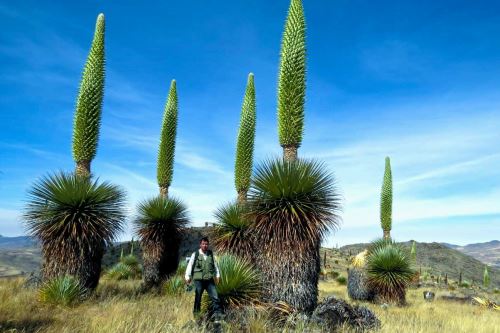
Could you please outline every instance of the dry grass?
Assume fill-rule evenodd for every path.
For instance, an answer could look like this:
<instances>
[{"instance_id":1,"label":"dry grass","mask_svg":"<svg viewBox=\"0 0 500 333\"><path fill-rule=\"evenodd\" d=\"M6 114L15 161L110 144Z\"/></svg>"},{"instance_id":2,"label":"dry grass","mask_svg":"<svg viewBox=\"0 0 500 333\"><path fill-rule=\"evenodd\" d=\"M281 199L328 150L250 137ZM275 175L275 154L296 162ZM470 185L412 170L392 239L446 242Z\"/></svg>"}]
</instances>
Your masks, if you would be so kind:
<instances>
[{"instance_id":1,"label":"dry grass","mask_svg":"<svg viewBox=\"0 0 500 333\"><path fill-rule=\"evenodd\" d=\"M188 324L192 317L191 313L193 298L192 294L178 296L146 295L138 295L136 291L140 281L102 281L93 297L80 305L70 308L65 308L45 305L38 303L36 290L22 288L22 279L0 279L0 332L107 332L202 332L197 328ZM423 332L427 333L464 332L491 333L500 332L500 313L467 304L456 304L437 300L432 303L424 302L421 290L410 290L408 294L408 307L390 307L386 310L377 305L365 304L376 312L382 322L383 326L380 332ZM270 332L269 322L265 314L252 312L245 332ZM333 282L320 282L320 297L330 294L347 299L346 287ZM224 332L242 332L234 327L226 326ZM299 325L299 332L304 328Z\"/></svg>"}]
</instances>

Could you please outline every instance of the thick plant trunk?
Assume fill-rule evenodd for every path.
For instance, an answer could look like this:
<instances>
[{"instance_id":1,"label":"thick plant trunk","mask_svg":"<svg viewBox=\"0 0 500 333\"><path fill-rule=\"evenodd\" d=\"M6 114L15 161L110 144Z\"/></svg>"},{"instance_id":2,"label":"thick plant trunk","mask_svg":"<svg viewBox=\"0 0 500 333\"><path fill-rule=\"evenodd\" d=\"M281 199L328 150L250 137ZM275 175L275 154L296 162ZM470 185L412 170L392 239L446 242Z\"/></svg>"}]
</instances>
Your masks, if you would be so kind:
<instances>
[{"instance_id":1,"label":"thick plant trunk","mask_svg":"<svg viewBox=\"0 0 500 333\"><path fill-rule=\"evenodd\" d=\"M367 272L362 268L353 267L349 269L348 274L348 281L347 285L348 293L349 297L354 300L372 300L374 297L374 291L369 287L367 279Z\"/></svg>"},{"instance_id":2,"label":"thick plant trunk","mask_svg":"<svg viewBox=\"0 0 500 333\"><path fill-rule=\"evenodd\" d=\"M238 192L238 199L237 199L239 204L245 203L247 198L247 191L245 190L241 190L239 191Z\"/></svg>"},{"instance_id":3,"label":"thick plant trunk","mask_svg":"<svg viewBox=\"0 0 500 333\"><path fill-rule=\"evenodd\" d=\"M383 230L383 238L387 240L389 240L391 238L390 234L390 230Z\"/></svg>"},{"instance_id":4,"label":"thick plant trunk","mask_svg":"<svg viewBox=\"0 0 500 333\"><path fill-rule=\"evenodd\" d=\"M178 265L178 259L179 247L171 240L166 240L161 244L155 244L152 246L149 244L142 244L143 252L143 279L146 289L157 287L166 279L176 272Z\"/></svg>"},{"instance_id":5,"label":"thick plant trunk","mask_svg":"<svg viewBox=\"0 0 500 333\"><path fill-rule=\"evenodd\" d=\"M42 268L43 280L49 280L59 276L70 275L78 279L82 286L90 290L95 289L98 284L101 272L101 264L104 251L104 244L93 246L84 249L67 247L64 249L47 246L42 246L43 261Z\"/></svg>"},{"instance_id":6,"label":"thick plant trunk","mask_svg":"<svg viewBox=\"0 0 500 333\"><path fill-rule=\"evenodd\" d=\"M289 247L288 251L280 251L264 246L259 249L256 258L257 267L261 270L264 289L263 301L272 302L284 301L296 309L300 312L309 314L313 311L317 304L318 290L318 283L320 268L320 263L319 244L316 245L306 248L299 253L290 249Z\"/></svg>"},{"instance_id":7,"label":"thick plant trunk","mask_svg":"<svg viewBox=\"0 0 500 333\"><path fill-rule=\"evenodd\" d=\"M160 196L164 198L168 198L168 185L160 185L159 188Z\"/></svg>"},{"instance_id":8,"label":"thick plant trunk","mask_svg":"<svg viewBox=\"0 0 500 333\"><path fill-rule=\"evenodd\" d=\"M144 255L143 262L143 279L146 289L150 289L159 285L161 281L160 274L160 259Z\"/></svg>"},{"instance_id":9,"label":"thick plant trunk","mask_svg":"<svg viewBox=\"0 0 500 333\"><path fill-rule=\"evenodd\" d=\"M297 160L297 155L298 147L295 145L286 145L281 147L283 147L283 157L285 161L287 161L291 162Z\"/></svg>"},{"instance_id":10,"label":"thick plant trunk","mask_svg":"<svg viewBox=\"0 0 500 333\"><path fill-rule=\"evenodd\" d=\"M89 160L84 160L82 161L77 161L76 164L76 171L75 169L76 174L80 176L89 177L91 173L90 166L91 168L91 161Z\"/></svg>"}]
</instances>

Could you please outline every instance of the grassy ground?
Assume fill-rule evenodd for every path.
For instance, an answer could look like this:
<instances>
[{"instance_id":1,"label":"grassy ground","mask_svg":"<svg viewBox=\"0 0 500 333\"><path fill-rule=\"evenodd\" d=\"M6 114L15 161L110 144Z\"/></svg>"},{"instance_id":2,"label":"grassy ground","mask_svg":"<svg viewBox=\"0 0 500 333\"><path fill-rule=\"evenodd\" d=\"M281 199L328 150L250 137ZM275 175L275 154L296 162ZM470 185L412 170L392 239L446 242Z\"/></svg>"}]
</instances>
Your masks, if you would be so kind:
<instances>
[{"instance_id":1,"label":"grassy ground","mask_svg":"<svg viewBox=\"0 0 500 333\"><path fill-rule=\"evenodd\" d=\"M103 281L92 298L72 308L65 308L45 305L38 303L36 290L22 288L23 279L0 279L0 332L121 332L200 332L191 324L193 293L178 296L148 295L137 296L135 292L140 281L125 281L119 282ZM449 303L440 300L430 303L423 301L422 290L410 290L408 294L408 307L390 307L385 310L378 305L365 304L376 312L383 325L380 332L466 332L489 333L500 332L500 313L474 305ZM252 315L245 330L238 330L229 325L225 327L224 332L262 332L281 331L270 328L270 322L265 314L256 312ZM320 298L331 294L347 299L346 288L334 281L321 281L320 286ZM299 332L305 330L299 325ZM342 332L350 332L347 328ZM437 291L438 295L443 292Z\"/></svg>"}]
</instances>

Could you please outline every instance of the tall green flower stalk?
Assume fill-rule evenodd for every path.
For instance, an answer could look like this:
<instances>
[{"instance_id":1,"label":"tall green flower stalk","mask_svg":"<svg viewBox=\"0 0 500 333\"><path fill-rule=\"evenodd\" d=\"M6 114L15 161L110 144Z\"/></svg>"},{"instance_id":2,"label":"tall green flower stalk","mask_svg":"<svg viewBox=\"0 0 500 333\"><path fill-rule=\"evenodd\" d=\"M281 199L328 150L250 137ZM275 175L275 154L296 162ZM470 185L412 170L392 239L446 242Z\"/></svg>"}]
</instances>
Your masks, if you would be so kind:
<instances>
[{"instance_id":1,"label":"tall green flower stalk","mask_svg":"<svg viewBox=\"0 0 500 333\"><path fill-rule=\"evenodd\" d=\"M88 57L84 68L76 105L76 109L74 121L73 140L73 157L76 163L76 174L84 176L89 176L91 172L91 162L94 158L96 154L99 136L104 91L105 73L105 49L104 45L105 37L105 21L104 16L101 12L97 19L94 36Z\"/></svg>"},{"instance_id":2,"label":"tall green flower stalk","mask_svg":"<svg viewBox=\"0 0 500 333\"><path fill-rule=\"evenodd\" d=\"M176 85L176 81L172 80L164 112L157 164L157 178L161 197L168 197L168 189L171 183L173 175L174 158L175 152L176 135L177 123L178 103Z\"/></svg>"},{"instance_id":3,"label":"tall green flower stalk","mask_svg":"<svg viewBox=\"0 0 500 333\"><path fill-rule=\"evenodd\" d=\"M417 242L413 241L410 254L412 262L412 263L416 265L417 254L416 251L416 243Z\"/></svg>"},{"instance_id":4,"label":"tall green flower stalk","mask_svg":"<svg viewBox=\"0 0 500 333\"><path fill-rule=\"evenodd\" d=\"M246 201L247 192L250 186L250 181L252 169L256 120L256 104L255 95L254 76L251 72L248 76L248 78L245 95L243 101L241 112L240 123L238 134L235 167L235 187L238 194L238 202L242 203Z\"/></svg>"},{"instance_id":5,"label":"tall green flower stalk","mask_svg":"<svg viewBox=\"0 0 500 333\"><path fill-rule=\"evenodd\" d=\"M304 122L304 112L306 81L306 43L305 39L306 31L306 26L303 8L301 0L291 0L282 41L279 73L278 94L278 131L280 144L283 148L284 160L291 161L297 159L297 151L302 142Z\"/></svg>"},{"instance_id":6,"label":"tall green flower stalk","mask_svg":"<svg viewBox=\"0 0 500 333\"><path fill-rule=\"evenodd\" d=\"M381 211L380 209L381 226L383 230L383 235L384 239L390 239L390 233L392 226L392 197L393 199L392 190L392 176L389 156L385 158L385 169L382 187L381 196Z\"/></svg>"},{"instance_id":7,"label":"tall green flower stalk","mask_svg":"<svg viewBox=\"0 0 500 333\"><path fill-rule=\"evenodd\" d=\"M488 288L490 284L490 280L489 273L486 265L484 270L483 277L483 286L487 288L487 286Z\"/></svg>"}]
</instances>

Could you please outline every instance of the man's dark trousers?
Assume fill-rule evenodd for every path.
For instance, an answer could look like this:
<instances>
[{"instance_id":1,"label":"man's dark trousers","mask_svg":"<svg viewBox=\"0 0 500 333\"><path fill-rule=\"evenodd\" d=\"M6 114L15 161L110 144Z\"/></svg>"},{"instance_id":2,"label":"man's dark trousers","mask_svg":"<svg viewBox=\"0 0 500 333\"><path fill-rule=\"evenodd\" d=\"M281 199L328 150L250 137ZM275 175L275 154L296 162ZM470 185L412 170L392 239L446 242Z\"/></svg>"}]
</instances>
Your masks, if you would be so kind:
<instances>
[{"instance_id":1,"label":"man's dark trousers","mask_svg":"<svg viewBox=\"0 0 500 333\"><path fill-rule=\"evenodd\" d=\"M195 299L193 313L195 316L199 314L201 306L201 300L203 291L206 290L208 294L211 301L213 313L216 315L220 315L221 311L220 305L220 301L218 297L215 284L213 278L208 280L194 280L195 292Z\"/></svg>"}]
</instances>

